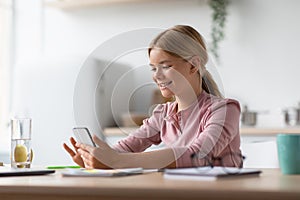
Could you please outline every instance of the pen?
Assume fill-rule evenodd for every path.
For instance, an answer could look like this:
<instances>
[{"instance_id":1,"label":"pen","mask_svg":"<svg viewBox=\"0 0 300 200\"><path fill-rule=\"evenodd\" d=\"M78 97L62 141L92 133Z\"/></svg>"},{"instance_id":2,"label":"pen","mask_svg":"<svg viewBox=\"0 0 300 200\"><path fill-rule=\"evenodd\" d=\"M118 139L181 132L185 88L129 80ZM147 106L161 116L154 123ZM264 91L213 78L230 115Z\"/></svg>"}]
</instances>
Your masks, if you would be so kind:
<instances>
[{"instance_id":1,"label":"pen","mask_svg":"<svg viewBox=\"0 0 300 200\"><path fill-rule=\"evenodd\" d=\"M79 166L47 166L47 169L60 169L73 168L82 168Z\"/></svg>"}]
</instances>

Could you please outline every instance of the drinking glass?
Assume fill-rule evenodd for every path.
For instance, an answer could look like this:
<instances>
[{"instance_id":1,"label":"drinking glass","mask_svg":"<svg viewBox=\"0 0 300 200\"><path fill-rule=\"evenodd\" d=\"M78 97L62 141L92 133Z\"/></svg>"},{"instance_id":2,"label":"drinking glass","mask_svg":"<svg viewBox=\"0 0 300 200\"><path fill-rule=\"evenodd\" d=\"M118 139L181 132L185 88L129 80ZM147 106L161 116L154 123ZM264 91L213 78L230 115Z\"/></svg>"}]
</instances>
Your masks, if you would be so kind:
<instances>
[{"instance_id":1,"label":"drinking glass","mask_svg":"<svg viewBox=\"0 0 300 200\"><path fill-rule=\"evenodd\" d=\"M32 121L31 118L15 118L11 120L11 167L14 168L30 168L31 163L32 159L31 138L32 125Z\"/></svg>"}]
</instances>

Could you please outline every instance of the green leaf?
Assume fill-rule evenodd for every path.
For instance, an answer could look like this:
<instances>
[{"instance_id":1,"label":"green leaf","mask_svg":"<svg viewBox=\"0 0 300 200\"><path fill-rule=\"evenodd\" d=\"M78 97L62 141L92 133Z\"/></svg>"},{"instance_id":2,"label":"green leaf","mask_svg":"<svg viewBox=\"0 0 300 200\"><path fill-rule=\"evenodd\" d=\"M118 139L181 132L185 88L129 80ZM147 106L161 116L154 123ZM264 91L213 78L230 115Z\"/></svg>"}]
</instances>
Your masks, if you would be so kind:
<instances>
[{"instance_id":1,"label":"green leaf","mask_svg":"<svg viewBox=\"0 0 300 200\"><path fill-rule=\"evenodd\" d=\"M225 37L225 31L224 33L225 28L227 13L227 7L229 3L229 0L210 0L209 2L209 6L210 6L213 12L212 13L212 27L211 32L212 42L210 48L210 50L216 59L218 62L219 60L219 55L218 50L219 44Z\"/></svg>"}]
</instances>

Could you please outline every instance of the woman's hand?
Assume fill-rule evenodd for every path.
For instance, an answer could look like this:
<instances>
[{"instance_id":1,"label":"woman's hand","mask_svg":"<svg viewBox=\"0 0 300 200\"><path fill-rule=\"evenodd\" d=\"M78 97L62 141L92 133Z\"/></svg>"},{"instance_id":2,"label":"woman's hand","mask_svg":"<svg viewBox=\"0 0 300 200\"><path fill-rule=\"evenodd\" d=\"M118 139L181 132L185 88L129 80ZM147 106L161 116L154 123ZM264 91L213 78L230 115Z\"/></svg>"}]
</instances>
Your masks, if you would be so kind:
<instances>
[{"instance_id":1,"label":"woman's hand","mask_svg":"<svg viewBox=\"0 0 300 200\"><path fill-rule=\"evenodd\" d=\"M78 149L80 149L76 146L76 142L74 138L72 137L71 136L70 141L75 150L74 152L67 144L63 143L63 146L64 148L69 154L72 158L75 163L84 168L85 166L82 158L80 157L82 156L78 153Z\"/></svg>"},{"instance_id":2,"label":"woman's hand","mask_svg":"<svg viewBox=\"0 0 300 200\"><path fill-rule=\"evenodd\" d=\"M95 168L106 169L116 168L120 167L115 165L115 161L118 161L119 154L114 150L106 143L98 138L97 136L93 135L93 141L99 146L97 147L93 147L89 145L76 143L76 147L78 148L78 152L81 156L86 168L91 169Z\"/></svg>"},{"instance_id":3,"label":"woman's hand","mask_svg":"<svg viewBox=\"0 0 300 200\"><path fill-rule=\"evenodd\" d=\"M93 141L99 146L95 147L88 145L79 143L73 142L72 143L75 147L77 154L76 154L71 150L70 152L66 147L66 149L72 157L77 164L79 159L87 169L102 169L121 168L140 167L149 169L160 168L176 168L176 163L173 149L169 148L158 150L146 152L132 153L131 152L125 153L119 153L113 149L105 142L99 139L97 136L93 135Z\"/></svg>"}]
</instances>

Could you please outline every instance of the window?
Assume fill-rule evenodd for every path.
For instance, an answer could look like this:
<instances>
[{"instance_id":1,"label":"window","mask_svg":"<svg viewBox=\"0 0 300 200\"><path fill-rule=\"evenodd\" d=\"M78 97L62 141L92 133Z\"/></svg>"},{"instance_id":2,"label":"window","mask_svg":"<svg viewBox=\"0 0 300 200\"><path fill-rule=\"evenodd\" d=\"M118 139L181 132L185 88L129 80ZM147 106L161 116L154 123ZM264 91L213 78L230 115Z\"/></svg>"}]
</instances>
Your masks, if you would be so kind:
<instances>
[{"instance_id":1,"label":"window","mask_svg":"<svg viewBox=\"0 0 300 200\"><path fill-rule=\"evenodd\" d=\"M10 92L9 88L10 78L10 51L11 33L10 35L12 16L12 0L0 0L0 153L3 153L3 150L8 151L7 147L9 147L9 143L7 142L9 137L8 124L9 106L9 98Z\"/></svg>"}]
</instances>

